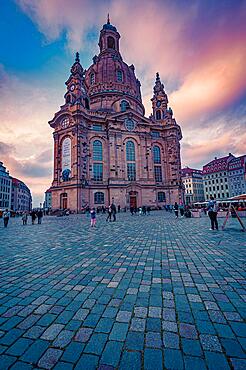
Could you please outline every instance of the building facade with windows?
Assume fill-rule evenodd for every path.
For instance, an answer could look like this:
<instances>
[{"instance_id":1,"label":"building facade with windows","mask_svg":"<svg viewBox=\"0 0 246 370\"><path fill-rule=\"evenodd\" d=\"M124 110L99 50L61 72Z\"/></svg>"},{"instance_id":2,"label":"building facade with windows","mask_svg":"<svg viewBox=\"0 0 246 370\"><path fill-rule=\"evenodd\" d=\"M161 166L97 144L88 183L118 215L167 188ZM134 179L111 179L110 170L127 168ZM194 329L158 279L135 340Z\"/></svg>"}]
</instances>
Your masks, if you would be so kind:
<instances>
[{"instance_id":1,"label":"building facade with windows","mask_svg":"<svg viewBox=\"0 0 246 370\"><path fill-rule=\"evenodd\" d=\"M6 209L6 208L10 209L11 207L11 197L12 183L12 179L9 174L9 173L6 169L6 167L4 167L3 162L0 162L0 209Z\"/></svg>"},{"instance_id":2,"label":"building facade with windows","mask_svg":"<svg viewBox=\"0 0 246 370\"><path fill-rule=\"evenodd\" d=\"M244 156L241 156L231 160L228 165L228 175L229 189L230 197L236 196L238 195L245 194L246 192L246 155L242 155Z\"/></svg>"},{"instance_id":3,"label":"building facade with windows","mask_svg":"<svg viewBox=\"0 0 246 370\"><path fill-rule=\"evenodd\" d=\"M230 194L229 177L228 172L228 167L230 162L236 158L229 152L229 155L224 157L219 158L215 157L215 159L210 162L203 167L203 184L204 188L205 200L209 199L210 195L219 200L224 200L228 199L231 195Z\"/></svg>"},{"instance_id":4,"label":"building facade with windows","mask_svg":"<svg viewBox=\"0 0 246 370\"><path fill-rule=\"evenodd\" d=\"M182 169L182 181L184 185L185 189L185 204L189 205L190 204L197 202L202 202L205 200L204 195L203 182L202 171L197 169L187 167Z\"/></svg>"},{"instance_id":5,"label":"building facade with windows","mask_svg":"<svg viewBox=\"0 0 246 370\"><path fill-rule=\"evenodd\" d=\"M71 69L71 74L66 83L65 103L49 123L54 130L54 177L50 190L52 194L52 209L67 208L78 212L86 206L108 205L112 202L122 207L157 206L181 201L183 197L183 188L181 178L180 143L182 136L180 127L173 116L172 110L168 106L168 98L157 72L153 91L152 104L153 112L149 118L145 117L145 109L142 102L139 80L135 77L135 69L133 65L128 65L124 62L120 53L119 44L120 35L115 27L108 21L100 31L99 46L99 55L94 56L92 65L86 70L81 66L78 53Z\"/></svg>"},{"instance_id":6,"label":"building facade with windows","mask_svg":"<svg viewBox=\"0 0 246 370\"><path fill-rule=\"evenodd\" d=\"M47 189L45 192L45 197L44 201L43 208L47 210L52 208L52 193L50 189Z\"/></svg>"},{"instance_id":7,"label":"building facade with windows","mask_svg":"<svg viewBox=\"0 0 246 370\"><path fill-rule=\"evenodd\" d=\"M32 207L32 198L30 190L25 183L18 179L14 178L12 178L12 182L11 203L11 210L20 212L27 211L31 211Z\"/></svg>"}]
</instances>

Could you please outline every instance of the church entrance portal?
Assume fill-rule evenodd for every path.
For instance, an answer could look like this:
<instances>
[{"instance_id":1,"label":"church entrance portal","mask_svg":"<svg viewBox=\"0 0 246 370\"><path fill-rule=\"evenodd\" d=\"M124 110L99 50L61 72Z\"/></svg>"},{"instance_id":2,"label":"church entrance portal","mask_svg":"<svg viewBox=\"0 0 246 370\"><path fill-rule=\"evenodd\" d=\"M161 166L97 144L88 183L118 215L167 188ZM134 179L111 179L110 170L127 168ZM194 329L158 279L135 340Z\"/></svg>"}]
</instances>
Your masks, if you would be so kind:
<instances>
[{"instance_id":1,"label":"church entrance portal","mask_svg":"<svg viewBox=\"0 0 246 370\"><path fill-rule=\"evenodd\" d=\"M60 208L63 209L67 209L67 193L62 193L60 197Z\"/></svg>"},{"instance_id":2,"label":"church entrance portal","mask_svg":"<svg viewBox=\"0 0 246 370\"><path fill-rule=\"evenodd\" d=\"M129 193L130 201L130 207L137 208L137 193L136 191L132 191Z\"/></svg>"}]
</instances>

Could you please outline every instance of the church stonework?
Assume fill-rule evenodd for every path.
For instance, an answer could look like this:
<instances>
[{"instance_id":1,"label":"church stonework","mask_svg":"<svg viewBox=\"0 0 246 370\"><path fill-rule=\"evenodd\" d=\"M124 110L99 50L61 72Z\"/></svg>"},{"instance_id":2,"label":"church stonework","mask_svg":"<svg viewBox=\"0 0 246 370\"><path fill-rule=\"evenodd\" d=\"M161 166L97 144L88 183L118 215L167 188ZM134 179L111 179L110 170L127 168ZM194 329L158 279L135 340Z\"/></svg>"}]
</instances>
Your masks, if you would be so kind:
<instances>
[{"instance_id":1,"label":"church stonework","mask_svg":"<svg viewBox=\"0 0 246 370\"><path fill-rule=\"evenodd\" d=\"M183 198L183 189L181 179L180 142L182 138L181 129L173 117L173 112L168 106L168 98L157 72L153 91L152 104L153 112L149 118L145 117L145 109L142 103L139 79L135 77L135 70L133 65L129 66L124 62L119 51L119 43L120 35L115 27L108 21L101 30L99 42L100 54L93 58L93 64L85 71L81 65L78 52L71 70L71 75L66 82L67 90L65 96L65 103L49 123L54 130L54 176L51 188L53 209L68 208L74 211L79 212L86 207L107 206L113 202L121 207L160 206L167 204L180 203Z\"/></svg>"}]
</instances>

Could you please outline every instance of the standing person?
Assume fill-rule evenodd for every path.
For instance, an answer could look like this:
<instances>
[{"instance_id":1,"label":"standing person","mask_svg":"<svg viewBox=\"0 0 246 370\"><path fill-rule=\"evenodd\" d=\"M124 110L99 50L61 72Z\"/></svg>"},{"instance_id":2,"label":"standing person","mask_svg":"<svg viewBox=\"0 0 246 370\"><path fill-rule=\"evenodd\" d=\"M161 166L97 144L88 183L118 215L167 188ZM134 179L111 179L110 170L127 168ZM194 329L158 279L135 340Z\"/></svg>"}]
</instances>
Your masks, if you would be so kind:
<instances>
[{"instance_id":1,"label":"standing person","mask_svg":"<svg viewBox=\"0 0 246 370\"><path fill-rule=\"evenodd\" d=\"M118 207L118 213L120 213L121 208L119 204Z\"/></svg>"},{"instance_id":2,"label":"standing person","mask_svg":"<svg viewBox=\"0 0 246 370\"><path fill-rule=\"evenodd\" d=\"M146 215L146 206L144 206L142 207L143 215Z\"/></svg>"},{"instance_id":3,"label":"standing person","mask_svg":"<svg viewBox=\"0 0 246 370\"><path fill-rule=\"evenodd\" d=\"M209 218L210 218L211 224L211 226L210 230L214 230L215 227L217 231L218 229L217 212L218 211L217 206L216 200L215 200L213 196L210 196L210 198L207 209Z\"/></svg>"},{"instance_id":4,"label":"standing person","mask_svg":"<svg viewBox=\"0 0 246 370\"><path fill-rule=\"evenodd\" d=\"M28 217L27 212L24 212L22 216L23 225L27 225L27 221Z\"/></svg>"},{"instance_id":5,"label":"standing person","mask_svg":"<svg viewBox=\"0 0 246 370\"><path fill-rule=\"evenodd\" d=\"M116 220L116 207L114 203L113 204L112 202L111 207L113 218L113 222L117 221Z\"/></svg>"},{"instance_id":6,"label":"standing person","mask_svg":"<svg viewBox=\"0 0 246 370\"><path fill-rule=\"evenodd\" d=\"M108 221L108 219L111 223L112 211L111 206L109 206L108 211L108 217L107 215L106 221Z\"/></svg>"},{"instance_id":7,"label":"standing person","mask_svg":"<svg viewBox=\"0 0 246 370\"><path fill-rule=\"evenodd\" d=\"M176 218L178 218L179 208L179 207L177 203L178 202L175 202L174 207L174 211Z\"/></svg>"},{"instance_id":8,"label":"standing person","mask_svg":"<svg viewBox=\"0 0 246 370\"><path fill-rule=\"evenodd\" d=\"M90 212L91 220L91 227L95 227L96 223L96 212L94 207Z\"/></svg>"},{"instance_id":9,"label":"standing person","mask_svg":"<svg viewBox=\"0 0 246 370\"><path fill-rule=\"evenodd\" d=\"M149 205L147 208L147 215L151 215L150 214L151 209Z\"/></svg>"},{"instance_id":10,"label":"standing person","mask_svg":"<svg viewBox=\"0 0 246 370\"><path fill-rule=\"evenodd\" d=\"M7 208L3 213L4 228L5 226L5 229L8 225L9 220L10 216L10 213Z\"/></svg>"},{"instance_id":11,"label":"standing person","mask_svg":"<svg viewBox=\"0 0 246 370\"><path fill-rule=\"evenodd\" d=\"M130 208L130 212L133 217L134 211L134 207L131 206Z\"/></svg>"},{"instance_id":12,"label":"standing person","mask_svg":"<svg viewBox=\"0 0 246 370\"><path fill-rule=\"evenodd\" d=\"M39 209L39 211L37 213L38 220L38 224L41 224L43 215L43 213L41 209Z\"/></svg>"},{"instance_id":13,"label":"standing person","mask_svg":"<svg viewBox=\"0 0 246 370\"><path fill-rule=\"evenodd\" d=\"M143 215L142 214L142 207L139 207L139 216Z\"/></svg>"},{"instance_id":14,"label":"standing person","mask_svg":"<svg viewBox=\"0 0 246 370\"><path fill-rule=\"evenodd\" d=\"M33 209L31 213L32 225L34 225L36 217L36 213Z\"/></svg>"},{"instance_id":15,"label":"standing person","mask_svg":"<svg viewBox=\"0 0 246 370\"><path fill-rule=\"evenodd\" d=\"M182 219L184 216L184 207L182 203L180 206L180 213Z\"/></svg>"}]
</instances>

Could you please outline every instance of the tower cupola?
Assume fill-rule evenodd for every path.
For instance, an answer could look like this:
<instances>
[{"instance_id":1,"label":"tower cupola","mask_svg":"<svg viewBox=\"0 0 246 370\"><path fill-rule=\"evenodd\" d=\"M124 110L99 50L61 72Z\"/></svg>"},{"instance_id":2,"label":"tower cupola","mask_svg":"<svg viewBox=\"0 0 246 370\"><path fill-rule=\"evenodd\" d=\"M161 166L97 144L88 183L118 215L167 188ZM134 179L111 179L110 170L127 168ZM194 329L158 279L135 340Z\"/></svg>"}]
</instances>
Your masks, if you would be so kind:
<instances>
[{"instance_id":1,"label":"tower cupola","mask_svg":"<svg viewBox=\"0 0 246 370\"><path fill-rule=\"evenodd\" d=\"M100 49L100 53L102 53L106 51L109 52L119 52L119 43L120 35L117 30L115 26L111 25L109 15L108 13L107 23L103 25L103 27L101 31L100 32L99 45Z\"/></svg>"},{"instance_id":2,"label":"tower cupola","mask_svg":"<svg viewBox=\"0 0 246 370\"><path fill-rule=\"evenodd\" d=\"M160 79L159 73L157 71L156 75L156 79L155 84L153 90L154 94L152 100L151 98L152 103L153 115L155 120L159 121L164 119L166 114L168 101L167 94L165 93L164 86Z\"/></svg>"}]
</instances>

